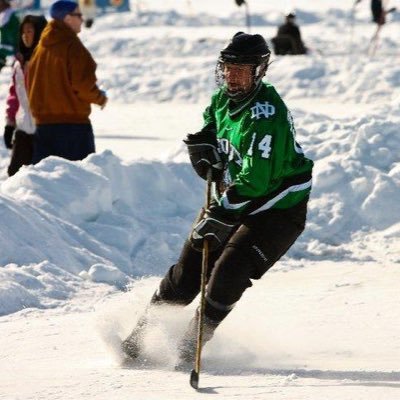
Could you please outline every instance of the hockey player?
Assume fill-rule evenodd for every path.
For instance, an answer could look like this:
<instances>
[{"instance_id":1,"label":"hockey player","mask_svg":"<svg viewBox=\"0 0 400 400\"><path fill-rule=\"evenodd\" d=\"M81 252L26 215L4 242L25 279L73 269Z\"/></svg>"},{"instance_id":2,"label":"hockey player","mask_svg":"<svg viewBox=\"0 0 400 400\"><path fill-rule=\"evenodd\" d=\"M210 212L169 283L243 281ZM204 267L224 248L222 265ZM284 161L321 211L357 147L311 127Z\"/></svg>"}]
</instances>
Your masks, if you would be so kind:
<instances>
[{"instance_id":1,"label":"hockey player","mask_svg":"<svg viewBox=\"0 0 400 400\"><path fill-rule=\"evenodd\" d=\"M295 139L295 130L291 114L273 86L262 81L269 64L270 51L262 35L238 32L221 52L216 69L217 82L221 86L212 97L211 103L204 113L204 126L200 132L188 135L185 141L193 167L199 176L205 180L209 168L220 195L215 196L209 209L203 210L183 248L178 262L169 269L150 302L150 306L165 304L186 306L199 294L203 240L207 239L210 248L203 335L203 343L211 339L214 331L222 321L232 310L246 289L252 286L251 280L261 278L290 248L305 228L307 204L311 188L313 162L304 156L302 149ZM146 331L147 319L145 314L121 346L127 357L134 359L140 355L142 341ZM198 310L188 328L179 346L180 363L193 362L195 358Z\"/></svg>"}]
</instances>

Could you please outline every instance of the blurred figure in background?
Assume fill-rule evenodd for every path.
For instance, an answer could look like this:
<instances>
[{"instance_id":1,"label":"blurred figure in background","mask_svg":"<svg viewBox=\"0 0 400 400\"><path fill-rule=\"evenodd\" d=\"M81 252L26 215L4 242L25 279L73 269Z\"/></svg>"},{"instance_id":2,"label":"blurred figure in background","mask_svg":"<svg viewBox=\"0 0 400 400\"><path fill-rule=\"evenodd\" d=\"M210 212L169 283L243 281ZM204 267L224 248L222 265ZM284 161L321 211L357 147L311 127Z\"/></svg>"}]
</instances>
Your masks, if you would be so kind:
<instances>
[{"instance_id":1,"label":"blurred figure in background","mask_svg":"<svg viewBox=\"0 0 400 400\"><path fill-rule=\"evenodd\" d=\"M275 55L297 55L306 54L308 51L302 40L299 26L296 23L296 16L294 12L288 13L285 18L285 23L281 25L278 29L277 36L272 39Z\"/></svg>"},{"instance_id":2,"label":"blurred figure in background","mask_svg":"<svg viewBox=\"0 0 400 400\"><path fill-rule=\"evenodd\" d=\"M386 22L386 15L395 11L396 11L396 6L389 9L386 9L384 2L381 0L371 0L371 6L372 20L376 25L376 30L370 41L368 48L368 55L373 56L376 52L379 46L379 35L381 30L383 26ZM354 7L362 1L363 0L355 0Z\"/></svg>"},{"instance_id":3,"label":"blurred figure in background","mask_svg":"<svg viewBox=\"0 0 400 400\"><path fill-rule=\"evenodd\" d=\"M384 9L382 0L372 0L371 2L371 6L372 20L379 25L383 25L386 21L386 14Z\"/></svg>"},{"instance_id":4,"label":"blurred figure in background","mask_svg":"<svg viewBox=\"0 0 400 400\"><path fill-rule=\"evenodd\" d=\"M95 152L95 145L93 131L89 116L91 112L91 104L96 104L103 108L108 100L105 94L96 84L96 64L88 50L84 46L78 37L83 21L82 14L77 3L69 0L59 0L50 7L50 14L53 19L46 27L29 65L28 78L28 92L31 109L37 127L35 132L33 162L34 164L51 155L62 157L71 160L82 160L90 154Z\"/></svg>"},{"instance_id":5,"label":"blurred figure in background","mask_svg":"<svg viewBox=\"0 0 400 400\"><path fill-rule=\"evenodd\" d=\"M14 10L11 8L9 0L0 0L0 70L5 66L6 62L6 57L9 56L15 55L17 48L19 37L19 21L16 15Z\"/></svg>"},{"instance_id":6,"label":"blurred figure in background","mask_svg":"<svg viewBox=\"0 0 400 400\"><path fill-rule=\"evenodd\" d=\"M12 80L7 100L6 119L6 125L4 133L4 140L7 148L12 149L11 160L8 170L8 175L12 176L19 170L22 165L28 165L32 163L33 147L33 135L35 131L35 125L30 110L26 88L26 74L29 61L33 52L39 41L41 34L47 23L45 16L39 16L27 15L23 20L20 27L20 32L19 51L16 62L13 68Z\"/></svg>"},{"instance_id":7,"label":"blurred figure in background","mask_svg":"<svg viewBox=\"0 0 400 400\"><path fill-rule=\"evenodd\" d=\"M82 12L84 19L85 27L89 28L93 25L97 10L95 0L79 0L79 6Z\"/></svg>"},{"instance_id":8,"label":"blurred figure in background","mask_svg":"<svg viewBox=\"0 0 400 400\"><path fill-rule=\"evenodd\" d=\"M386 20L386 12L383 5L383 1L381 0L371 0L371 5L372 21L377 24L381 25L385 24ZM363 0L356 0L355 6L356 5L362 1Z\"/></svg>"}]
</instances>

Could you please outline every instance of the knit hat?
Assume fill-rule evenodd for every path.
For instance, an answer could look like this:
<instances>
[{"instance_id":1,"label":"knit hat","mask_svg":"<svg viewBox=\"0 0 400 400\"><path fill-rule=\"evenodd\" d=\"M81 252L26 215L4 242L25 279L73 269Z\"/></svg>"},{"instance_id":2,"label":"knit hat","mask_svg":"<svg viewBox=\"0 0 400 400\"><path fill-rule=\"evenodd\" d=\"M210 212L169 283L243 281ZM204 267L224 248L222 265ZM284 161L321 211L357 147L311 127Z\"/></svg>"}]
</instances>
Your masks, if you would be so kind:
<instances>
[{"instance_id":1,"label":"knit hat","mask_svg":"<svg viewBox=\"0 0 400 400\"><path fill-rule=\"evenodd\" d=\"M73 12L78 6L76 2L68 0L59 0L52 4L51 8L50 9L50 14L53 19L62 20L64 19L66 15Z\"/></svg>"}]
</instances>

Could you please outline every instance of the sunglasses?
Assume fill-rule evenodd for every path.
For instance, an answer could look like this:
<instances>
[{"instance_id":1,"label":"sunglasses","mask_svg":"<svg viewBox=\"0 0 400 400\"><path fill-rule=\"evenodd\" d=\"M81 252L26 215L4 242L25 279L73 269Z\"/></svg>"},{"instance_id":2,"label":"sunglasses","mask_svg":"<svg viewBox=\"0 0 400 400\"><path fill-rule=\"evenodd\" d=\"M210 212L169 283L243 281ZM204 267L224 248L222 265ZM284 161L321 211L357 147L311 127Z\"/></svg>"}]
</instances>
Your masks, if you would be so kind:
<instances>
[{"instance_id":1,"label":"sunglasses","mask_svg":"<svg viewBox=\"0 0 400 400\"><path fill-rule=\"evenodd\" d=\"M77 17L81 19L83 19L83 14L81 13L69 13L68 15Z\"/></svg>"}]
</instances>

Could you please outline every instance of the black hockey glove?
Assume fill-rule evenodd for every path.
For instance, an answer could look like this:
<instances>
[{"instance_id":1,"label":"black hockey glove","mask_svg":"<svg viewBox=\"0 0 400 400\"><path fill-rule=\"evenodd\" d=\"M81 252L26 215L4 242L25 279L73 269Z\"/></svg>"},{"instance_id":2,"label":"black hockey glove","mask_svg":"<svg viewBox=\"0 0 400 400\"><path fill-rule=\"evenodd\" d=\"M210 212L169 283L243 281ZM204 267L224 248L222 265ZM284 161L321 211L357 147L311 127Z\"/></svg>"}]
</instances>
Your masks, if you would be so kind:
<instances>
[{"instance_id":1,"label":"black hockey glove","mask_svg":"<svg viewBox=\"0 0 400 400\"><path fill-rule=\"evenodd\" d=\"M222 177L224 166L223 162L217 148L217 141L208 133L203 131L195 134L188 134L184 142L187 145L190 159L193 167L198 175L205 180L207 179L207 172L211 167L212 175L212 181L219 181Z\"/></svg>"},{"instance_id":2,"label":"black hockey glove","mask_svg":"<svg viewBox=\"0 0 400 400\"><path fill-rule=\"evenodd\" d=\"M202 218L194 227L191 234L190 239L193 248L200 251L202 251L204 239L208 240L209 246L209 250L213 251L224 245L239 222L237 218L225 215L221 212L219 206L211 206L210 209L206 210Z\"/></svg>"},{"instance_id":3,"label":"black hockey glove","mask_svg":"<svg viewBox=\"0 0 400 400\"><path fill-rule=\"evenodd\" d=\"M238 7L239 6L240 8L241 5L245 3L245 0L235 0L235 1Z\"/></svg>"},{"instance_id":4,"label":"black hockey glove","mask_svg":"<svg viewBox=\"0 0 400 400\"><path fill-rule=\"evenodd\" d=\"M4 141L6 148L11 149L12 147L12 139L15 128L15 127L10 125L6 125L4 129Z\"/></svg>"}]
</instances>

